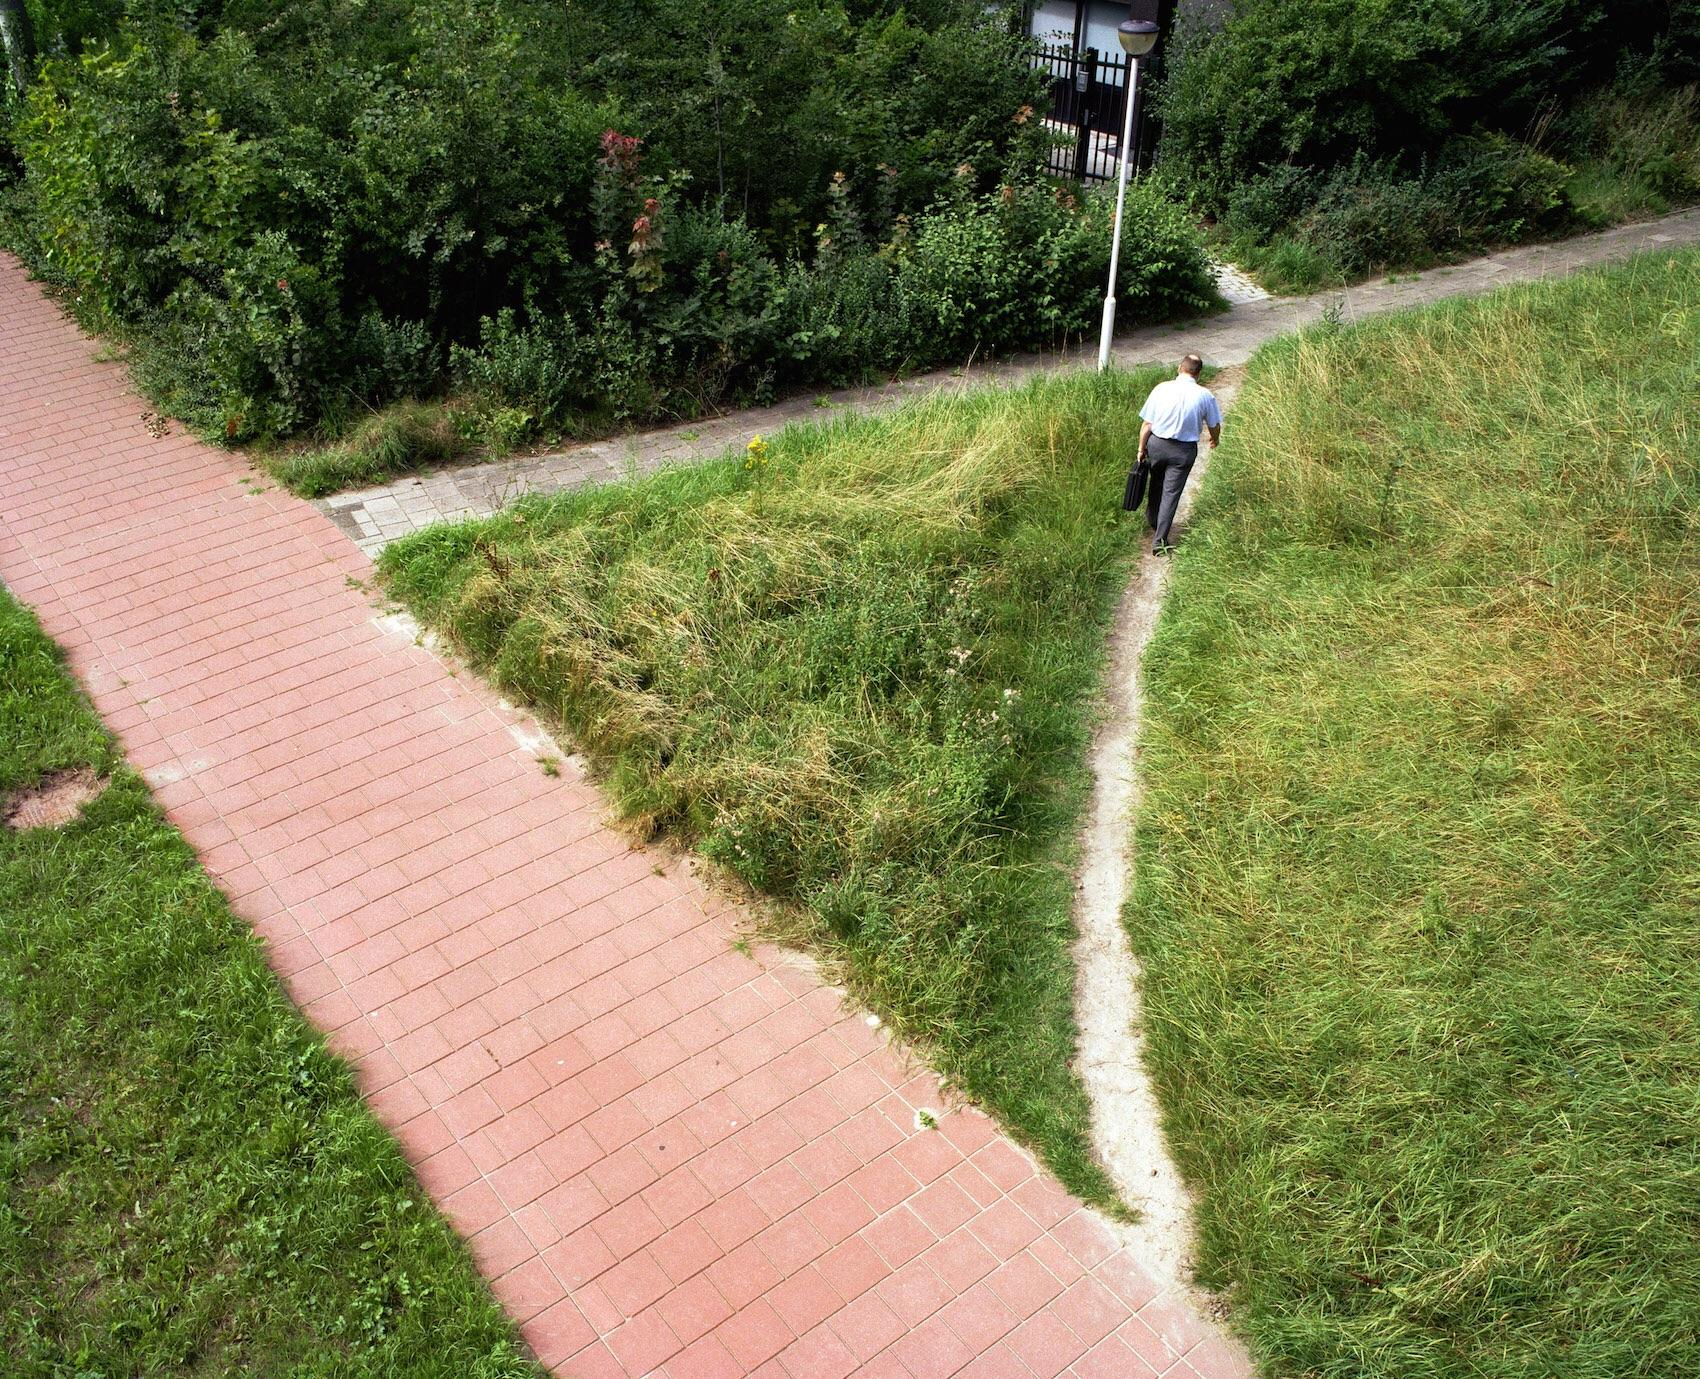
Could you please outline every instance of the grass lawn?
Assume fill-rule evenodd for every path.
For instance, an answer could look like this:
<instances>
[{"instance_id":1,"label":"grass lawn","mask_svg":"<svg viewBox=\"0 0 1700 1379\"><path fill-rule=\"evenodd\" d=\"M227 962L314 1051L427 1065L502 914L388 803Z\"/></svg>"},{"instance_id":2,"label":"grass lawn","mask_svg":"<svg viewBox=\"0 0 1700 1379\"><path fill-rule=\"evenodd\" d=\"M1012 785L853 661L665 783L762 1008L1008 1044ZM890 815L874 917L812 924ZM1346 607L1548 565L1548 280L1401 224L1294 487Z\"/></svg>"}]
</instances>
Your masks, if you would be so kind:
<instances>
[{"instance_id":1,"label":"grass lawn","mask_svg":"<svg viewBox=\"0 0 1700 1379\"><path fill-rule=\"evenodd\" d=\"M396 1376L509 1379L536 1374L454 1235L423 1196L397 1146L362 1105L345 1067L325 1050L268 973L257 941L231 911L110 741L32 618L0 590L0 798L60 769L88 766L111 777L110 787L67 827L15 833L0 827L0 1353L7 1376L61 1379L151 1375Z\"/></svg>"},{"instance_id":2,"label":"grass lawn","mask_svg":"<svg viewBox=\"0 0 1700 1379\"><path fill-rule=\"evenodd\" d=\"M1205 1281L1228 1289L1270 1374L1419 1379L1700 1375L1700 254L1686 253L1271 344L1255 360L1204 491L1147 664L1146 789L1128 928L1146 965L1146 1010L1172 1144L1198 1191Z\"/></svg>"},{"instance_id":3,"label":"grass lawn","mask_svg":"<svg viewBox=\"0 0 1700 1379\"><path fill-rule=\"evenodd\" d=\"M529 500L493 518L422 532L387 549L382 566L390 589L501 685L553 717L601 765L612 800L641 830L673 834L780 901L791 935L829 957L861 997L934 1052L942 1071L1040 1149L1074 1191L1108 1204L1113 1190L1089 1152L1087 1100L1073 1072L1072 859L1088 781L1084 761L1107 624L1139 532L1118 510L1141 402L1156 373L1047 379L1017 390L934 397L886 415L787 430L759 450L618 485Z\"/></svg>"}]
</instances>

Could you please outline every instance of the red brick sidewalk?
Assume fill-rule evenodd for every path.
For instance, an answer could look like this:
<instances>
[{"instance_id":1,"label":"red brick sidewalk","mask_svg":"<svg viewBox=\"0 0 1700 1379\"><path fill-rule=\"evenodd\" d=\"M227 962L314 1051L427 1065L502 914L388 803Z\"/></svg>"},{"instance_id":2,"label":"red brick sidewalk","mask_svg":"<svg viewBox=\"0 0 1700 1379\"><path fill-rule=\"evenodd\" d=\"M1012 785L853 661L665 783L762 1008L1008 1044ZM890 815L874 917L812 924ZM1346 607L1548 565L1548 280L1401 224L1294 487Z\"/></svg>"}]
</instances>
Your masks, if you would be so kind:
<instances>
[{"instance_id":1,"label":"red brick sidewalk","mask_svg":"<svg viewBox=\"0 0 1700 1379\"><path fill-rule=\"evenodd\" d=\"M979 1113L958 1111L923 1129L916 1114L939 1093L799 964L732 950L736 919L678 868L662 871L603 824L592 787L541 772L522 720L498 708L370 607L367 560L309 504L248 487L243 463L179 433L150 437L140 402L8 257L0 262L0 579L32 606L213 876L266 940L273 965L304 1010L358 1066L362 1085L545 1362L573 1375L1029 1376L1249 1375L1239 1349L1155 1286L1110 1234Z\"/></svg>"}]
</instances>

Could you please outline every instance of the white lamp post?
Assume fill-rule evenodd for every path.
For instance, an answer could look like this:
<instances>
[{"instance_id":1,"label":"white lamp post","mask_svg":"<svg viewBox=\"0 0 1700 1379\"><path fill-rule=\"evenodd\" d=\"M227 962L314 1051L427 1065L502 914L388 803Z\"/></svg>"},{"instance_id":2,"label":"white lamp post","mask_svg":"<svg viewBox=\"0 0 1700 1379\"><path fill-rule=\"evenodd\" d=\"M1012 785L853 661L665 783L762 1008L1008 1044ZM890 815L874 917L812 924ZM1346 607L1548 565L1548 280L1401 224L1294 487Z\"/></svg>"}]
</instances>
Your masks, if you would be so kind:
<instances>
[{"instance_id":1,"label":"white lamp post","mask_svg":"<svg viewBox=\"0 0 1700 1379\"><path fill-rule=\"evenodd\" d=\"M1119 176L1108 286L1103 310L1098 367L1101 371L1108 367L1116 312L1116 287L1123 213L1129 173L1134 109L1136 100L1139 59L1152 51L1159 37L1159 26L1151 21L1127 19L1118 26L1118 39L1129 60L1128 90L1121 143Z\"/></svg>"}]
</instances>

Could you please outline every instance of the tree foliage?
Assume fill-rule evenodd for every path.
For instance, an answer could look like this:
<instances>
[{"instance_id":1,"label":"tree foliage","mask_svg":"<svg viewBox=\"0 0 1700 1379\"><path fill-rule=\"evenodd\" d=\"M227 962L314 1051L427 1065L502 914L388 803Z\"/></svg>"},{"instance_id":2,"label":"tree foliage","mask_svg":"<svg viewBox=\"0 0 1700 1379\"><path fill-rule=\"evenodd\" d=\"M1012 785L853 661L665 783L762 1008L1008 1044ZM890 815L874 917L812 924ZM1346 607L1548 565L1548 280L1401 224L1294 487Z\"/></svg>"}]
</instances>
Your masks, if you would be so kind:
<instances>
[{"instance_id":1,"label":"tree foliage","mask_svg":"<svg viewBox=\"0 0 1700 1379\"><path fill-rule=\"evenodd\" d=\"M1534 0L1513 6L1480 6L1461 0L1430 0L1417 6L1389 0L1242 0L1220 33L1181 35L1182 49L1164 94L1165 158L1196 176L1207 204L1220 209L1235 183L1281 163L1330 168L1359 154L1413 156L1436 151L1449 137L1481 126L1520 134L1548 103L1608 78L1626 53L1667 65L1679 80L1695 57L1682 39L1697 36L1695 0L1636 0L1608 5L1601 0Z\"/></svg>"},{"instance_id":2,"label":"tree foliage","mask_svg":"<svg viewBox=\"0 0 1700 1379\"><path fill-rule=\"evenodd\" d=\"M176 410L229 439L288 432L355 409L491 372L471 362L487 342L551 340L550 414L618 419L692 411L722 398L930 360L951 349L1038 344L1079 327L1080 301L1046 294L1090 292L1078 241L1102 229L1097 212L1034 190L1047 134L1033 111L1040 87L1002 17L972 0L926 0L921 4L701 0L560 6L528 0L198 0L128 0L115 16L94 0L47 0L51 53L12 133L24 175L13 196L16 246L105 320L133 328L142 378ZM1040 217L1002 215L976 264L1008 294L985 321L955 321L951 303L921 288L945 217L977 215L997 188ZM1194 244L1184 273L1144 297L1154 307L1202 301L1204 267ZM864 310L899 277L916 286L890 330L871 330Z\"/></svg>"}]
</instances>

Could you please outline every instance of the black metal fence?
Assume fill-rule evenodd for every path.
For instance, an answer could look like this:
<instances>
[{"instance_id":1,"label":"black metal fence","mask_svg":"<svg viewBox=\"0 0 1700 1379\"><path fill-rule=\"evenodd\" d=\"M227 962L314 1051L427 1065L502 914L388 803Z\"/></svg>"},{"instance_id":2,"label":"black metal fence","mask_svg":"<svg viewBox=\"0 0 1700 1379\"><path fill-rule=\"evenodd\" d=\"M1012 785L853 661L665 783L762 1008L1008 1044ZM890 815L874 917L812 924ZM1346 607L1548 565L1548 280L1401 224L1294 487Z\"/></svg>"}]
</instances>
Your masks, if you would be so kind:
<instances>
[{"instance_id":1,"label":"black metal fence","mask_svg":"<svg viewBox=\"0 0 1700 1379\"><path fill-rule=\"evenodd\" d=\"M1091 48L1078 52L1066 44L1036 44L1032 59L1034 67L1049 76L1050 107L1046 123L1056 137L1049 156L1048 169L1052 174L1082 181L1112 180L1117 177L1130 59L1122 53L1101 53ZM1140 98L1136 94L1134 149L1140 148Z\"/></svg>"}]
</instances>

